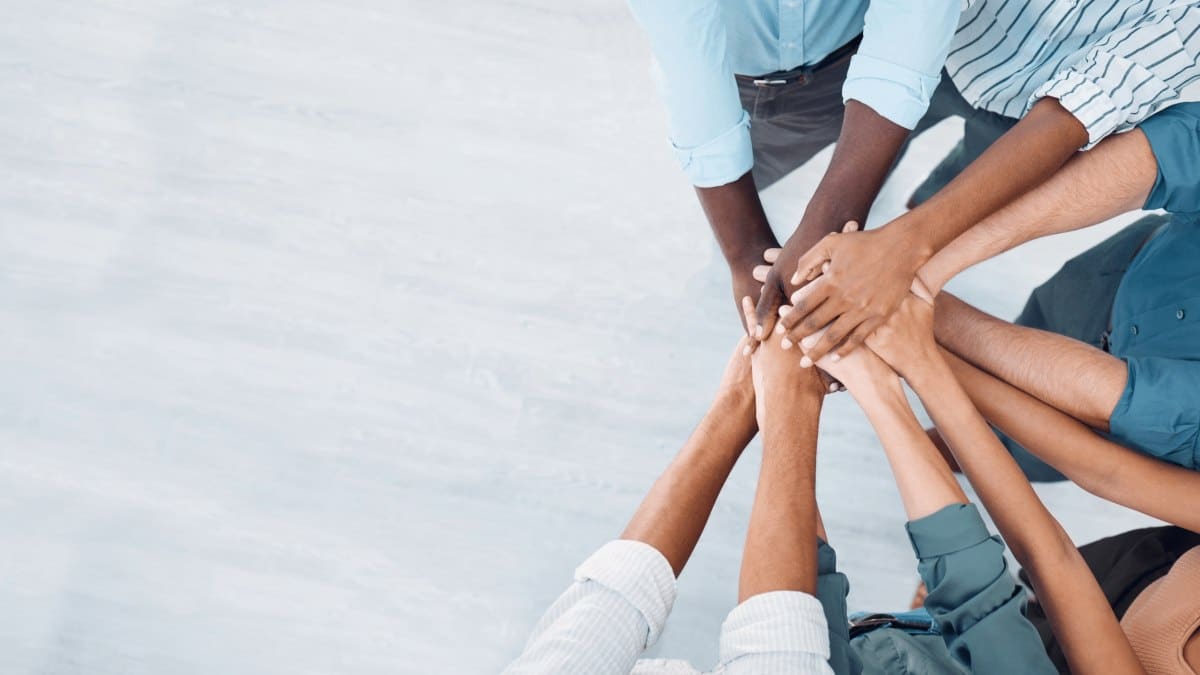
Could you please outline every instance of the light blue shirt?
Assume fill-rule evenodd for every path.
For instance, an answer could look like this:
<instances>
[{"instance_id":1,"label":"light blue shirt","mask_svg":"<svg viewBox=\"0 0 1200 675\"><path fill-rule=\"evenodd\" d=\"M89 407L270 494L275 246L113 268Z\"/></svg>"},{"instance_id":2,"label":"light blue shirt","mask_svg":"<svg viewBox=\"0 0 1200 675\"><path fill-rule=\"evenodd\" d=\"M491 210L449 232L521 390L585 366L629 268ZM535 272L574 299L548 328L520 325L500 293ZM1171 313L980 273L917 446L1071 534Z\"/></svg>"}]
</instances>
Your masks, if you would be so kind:
<instances>
[{"instance_id":1,"label":"light blue shirt","mask_svg":"<svg viewBox=\"0 0 1200 675\"><path fill-rule=\"evenodd\" d=\"M629 0L634 15L645 31L657 61L660 90L667 106L671 139L678 159L692 182L700 188L731 183L753 167L748 115L741 106L734 74L761 75L816 64L861 33L864 39L852 60L842 98L857 100L899 125L912 129L924 114L939 79L960 14L960 0L633 0Z\"/></svg>"}]
</instances>

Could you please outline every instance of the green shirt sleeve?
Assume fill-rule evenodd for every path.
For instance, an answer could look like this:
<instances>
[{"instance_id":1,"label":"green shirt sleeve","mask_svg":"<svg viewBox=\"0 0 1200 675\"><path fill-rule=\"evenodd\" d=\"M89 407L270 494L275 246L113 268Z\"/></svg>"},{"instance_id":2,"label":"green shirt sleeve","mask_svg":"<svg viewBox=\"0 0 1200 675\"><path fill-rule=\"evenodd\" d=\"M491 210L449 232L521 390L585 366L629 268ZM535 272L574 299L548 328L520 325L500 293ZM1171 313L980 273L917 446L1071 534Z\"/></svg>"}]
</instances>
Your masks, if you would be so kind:
<instances>
[{"instance_id":1,"label":"green shirt sleeve","mask_svg":"<svg viewBox=\"0 0 1200 675\"><path fill-rule=\"evenodd\" d=\"M928 590L925 606L933 618L952 657L966 666L974 675L1020 673L1053 675L1057 672L1049 658L1035 629L1024 616L1024 594L1008 571L1001 539L990 535L976 507L971 504L953 504L931 515L908 523L907 529L914 550L919 560L918 570Z\"/></svg>"}]
</instances>

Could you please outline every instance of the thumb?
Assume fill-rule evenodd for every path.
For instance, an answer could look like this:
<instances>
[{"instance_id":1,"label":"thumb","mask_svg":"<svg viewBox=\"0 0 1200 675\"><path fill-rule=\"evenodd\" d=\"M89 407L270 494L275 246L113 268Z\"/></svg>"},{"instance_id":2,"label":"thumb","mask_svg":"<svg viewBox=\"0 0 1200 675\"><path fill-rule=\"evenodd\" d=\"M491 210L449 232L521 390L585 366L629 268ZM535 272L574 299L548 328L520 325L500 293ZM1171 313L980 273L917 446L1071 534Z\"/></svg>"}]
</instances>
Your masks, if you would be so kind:
<instances>
[{"instance_id":1,"label":"thumb","mask_svg":"<svg viewBox=\"0 0 1200 675\"><path fill-rule=\"evenodd\" d=\"M772 273L767 279L762 289L755 311L755 327L751 334L761 340L772 334L777 316L777 310L784 300L784 295L779 282L778 274Z\"/></svg>"}]
</instances>

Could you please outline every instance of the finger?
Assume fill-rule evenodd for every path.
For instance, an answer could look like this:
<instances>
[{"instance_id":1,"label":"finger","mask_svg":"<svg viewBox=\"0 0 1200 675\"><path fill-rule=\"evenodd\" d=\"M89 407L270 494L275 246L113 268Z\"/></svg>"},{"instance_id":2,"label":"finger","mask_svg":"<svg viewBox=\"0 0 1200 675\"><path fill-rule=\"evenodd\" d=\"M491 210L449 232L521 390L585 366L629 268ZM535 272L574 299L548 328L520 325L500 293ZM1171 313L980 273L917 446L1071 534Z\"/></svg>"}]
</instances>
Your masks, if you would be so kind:
<instances>
[{"instance_id":1,"label":"finger","mask_svg":"<svg viewBox=\"0 0 1200 675\"><path fill-rule=\"evenodd\" d=\"M884 321L881 319L869 319L858 326L845 340L842 345L837 348L833 358L839 360L848 355L856 349L863 345L866 341Z\"/></svg>"},{"instance_id":2,"label":"finger","mask_svg":"<svg viewBox=\"0 0 1200 675\"><path fill-rule=\"evenodd\" d=\"M770 265L758 265L753 268L752 273L752 277L759 282L764 282L772 268Z\"/></svg>"},{"instance_id":3,"label":"finger","mask_svg":"<svg viewBox=\"0 0 1200 675\"><path fill-rule=\"evenodd\" d=\"M836 237L835 232L827 235L799 258L795 271L791 279L791 285L799 285L803 279L809 279L814 270L820 269L822 263L831 260Z\"/></svg>"},{"instance_id":4,"label":"finger","mask_svg":"<svg viewBox=\"0 0 1200 675\"><path fill-rule=\"evenodd\" d=\"M777 310L785 298L782 291L779 287L777 276L773 276L763 288L758 301L755 314L755 331L753 335L760 340L771 334L775 323Z\"/></svg>"},{"instance_id":5,"label":"finger","mask_svg":"<svg viewBox=\"0 0 1200 675\"><path fill-rule=\"evenodd\" d=\"M777 261L782 249L778 247L769 248L764 251L763 256L765 262L773 264Z\"/></svg>"},{"instance_id":6,"label":"finger","mask_svg":"<svg viewBox=\"0 0 1200 675\"><path fill-rule=\"evenodd\" d=\"M798 344L804 339L820 331L825 327L836 320L843 311L839 303L827 301L819 307L786 334L785 339L794 344Z\"/></svg>"},{"instance_id":7,"label":"finger","mask_svg":"<svg viewBox=\"0 0 1200 675\"><path fill-rule=\"evenodd\" d=\"M807 355L812 362L817 363L841 344L862 322L862 318L855 313L845 313L835 320L818 339L807 339L802 341L801 345ZM836 362L841 359L839 355L833 354L832 361Z\"/></svg>"},{"instance_id":8,"label":"finger","mask_svg":"<svg viewBox=\"0 0 1200 675\"><path fill-rule=\"evenodd\" d=\"M748 334L751 330L751 327L755 325L754 304L750 296L743 296L741 303L741 308L743 315L744 324ZM748 340L746 346L743 347L742 352L743 356L747 356L753 351L752 345L756 340Z\"/></svg>"},{"instance_id":9,"label":"finger","mask_svg":"<svg viewBox=\"0 0 1200 675\"><path fill-rule=\"evenodd\" d=\"M843 228L842 232L846 233L858 231L860 228L859 222L851 220L846 223Z\"/></svg>"},{"instance_id":10,"label":"finger","mask_svg":"<svg viewBox=\"0 0 1200 675\"><path fill-rule=\"evenodd\" d=\"M829 285L825 278L810 282L793 293L790 299L793 308L782 320L786 330L790 331L810 313L826 301L830 295Z\"/></svg>"},{"instance_id":11,"label":"finger","mask_svg":"<svg viewBox=\"0 0 1200 675\"><path fill-rule=\"evenodd\" d=\"M910 291L919 298L932 305L934 304L934 295L931 291L922 281L919 277L915 277L910 287Z\"/></svg>"}]
</instances>

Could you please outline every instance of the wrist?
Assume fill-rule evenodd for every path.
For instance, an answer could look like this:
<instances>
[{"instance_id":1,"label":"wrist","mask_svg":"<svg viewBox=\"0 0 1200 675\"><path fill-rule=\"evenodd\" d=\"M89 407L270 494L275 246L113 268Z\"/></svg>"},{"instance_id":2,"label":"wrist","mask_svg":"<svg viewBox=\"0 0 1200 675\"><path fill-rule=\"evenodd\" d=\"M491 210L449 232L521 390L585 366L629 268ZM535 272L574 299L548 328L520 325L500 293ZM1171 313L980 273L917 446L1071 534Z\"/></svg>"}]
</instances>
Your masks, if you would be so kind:
<instances>
[{"instance_id":1,"label":"wrist","mask_svg":"<svg viewBox=\"0 0 1200 675\"><path fill-rule=\"evenodd\" d=\"M888 239L893 250L906 253L912 262L912 270L914 274L933 257L936 252L936 247L929 234L920 221L910 215L914 212L909 212L883 226L880 230Z\"/></svg>"},{"instance_id":2,"label":"wrist","mask_svg":"<svg viewBox=\"0 0 1200 675\"><path fill-rule=\"evenodd\" d=\"M902 375L905 380L918 396L924 398L924 395L937 387L939 382L944 381L946 377L953 377L941 355L936 353L925 354L907 367Z\"/></svg>"}]
</instances>

